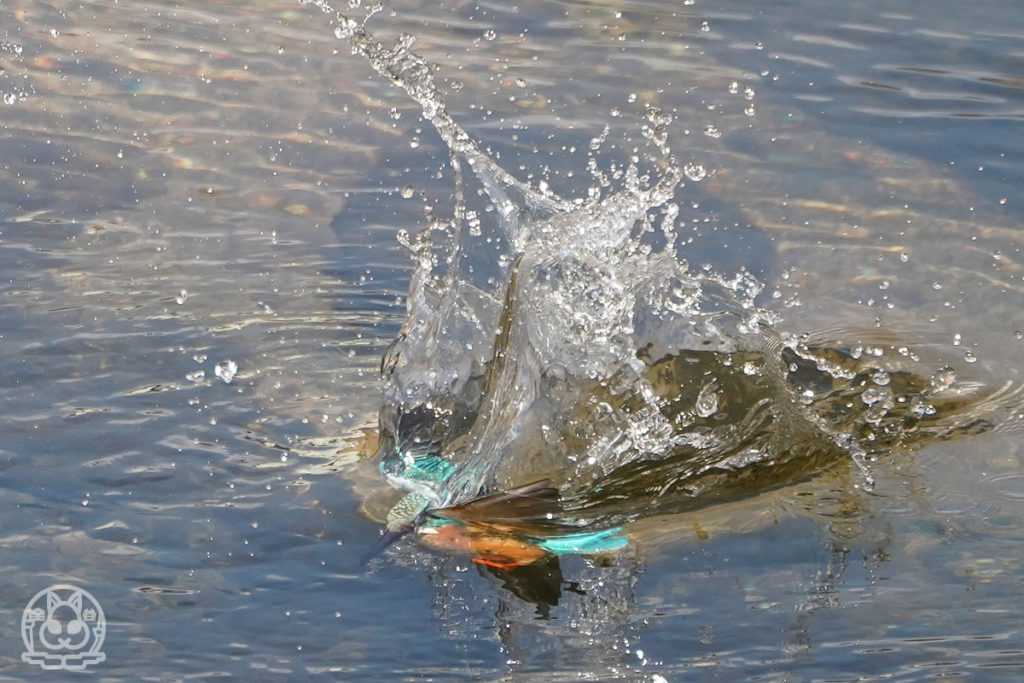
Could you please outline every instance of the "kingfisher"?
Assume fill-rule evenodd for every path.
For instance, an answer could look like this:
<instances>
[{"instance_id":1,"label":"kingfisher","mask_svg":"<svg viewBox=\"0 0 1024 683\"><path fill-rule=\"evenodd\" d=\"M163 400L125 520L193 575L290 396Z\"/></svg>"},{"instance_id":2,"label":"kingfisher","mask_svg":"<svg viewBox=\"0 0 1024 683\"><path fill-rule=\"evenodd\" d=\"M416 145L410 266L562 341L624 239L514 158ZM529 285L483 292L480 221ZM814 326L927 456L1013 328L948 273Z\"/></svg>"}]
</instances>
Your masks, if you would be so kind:
<instances>
[{"instance_id":1,"label":"kingfisher","mask_svg":"<svg viewBox=\"0 0 1024 683\"><path fill-rule=\"evenodd\" d=\"M493 494L482 495L461 503L448 502L447 485L457 470L456 466L437 452L400 451L396 449L381 459L380 472L393 486L408 492L388 512L381 542L375 554L412 531L428 546L440 550L470 553L475 563L505 569L528 565L547 556L574 554L596 554L616 551L626 546L628 541L620 526L589 531L570 530L555 521L559 508L559 491L546 479Z\"/></svg>"}]
</instances>

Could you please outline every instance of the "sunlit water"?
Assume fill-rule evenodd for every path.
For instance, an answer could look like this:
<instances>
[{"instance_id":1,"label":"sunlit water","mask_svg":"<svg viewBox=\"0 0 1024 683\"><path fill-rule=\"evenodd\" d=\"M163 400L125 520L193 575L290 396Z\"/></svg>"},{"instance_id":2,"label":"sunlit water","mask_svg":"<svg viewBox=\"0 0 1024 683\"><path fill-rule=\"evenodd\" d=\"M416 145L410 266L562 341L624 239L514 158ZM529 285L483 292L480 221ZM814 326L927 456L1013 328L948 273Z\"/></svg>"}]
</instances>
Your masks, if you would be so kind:
<instances>
[{"instance_id":1,"label":"sunlit water","mask_svg":"<svg viewBox=\"0 0 1024 683\"><path fill-rule=\"evenodd\" d=\"M372 463L359 464L382 402L378 363L403 321L412 262L398 238L455 208L447 150L403 91L386 83L336 35L330 16L298 3L52 3L27 1L0 4L0 151L0 303L3 494L3 667L12 679L45 675L21 661L20 611L35 592L56 581L82 585L102 602L109 624L102 675L393 678L407 677L688 678L1018 677L1024 656L1019 620L1024 506L1021 441L1012 409L998 411L985 433L903 450L864 469L851 459L798 485L668 518L640 519L630 547L615 558L566 557L508 576L404 541L364 571L360 559L376 542L388 490ZM763 288L755 302L782 335L812 332L825 346L874 342L915 351L925 378L947 364L962 382L993 390L1023 380L1021 213L1024 23L1014 5L839 3L698 3L519 5L517 10L457 3L438 9L394 4L369 24L381 41L412 33L416 51L432 62L448 110L507 172L566 198L585 197L594 180L587 163L626 168L651 104L670 114L666 142L684 174L675 229L690 268L731 275L744 267Z\"/></svg>"}]
</instances>

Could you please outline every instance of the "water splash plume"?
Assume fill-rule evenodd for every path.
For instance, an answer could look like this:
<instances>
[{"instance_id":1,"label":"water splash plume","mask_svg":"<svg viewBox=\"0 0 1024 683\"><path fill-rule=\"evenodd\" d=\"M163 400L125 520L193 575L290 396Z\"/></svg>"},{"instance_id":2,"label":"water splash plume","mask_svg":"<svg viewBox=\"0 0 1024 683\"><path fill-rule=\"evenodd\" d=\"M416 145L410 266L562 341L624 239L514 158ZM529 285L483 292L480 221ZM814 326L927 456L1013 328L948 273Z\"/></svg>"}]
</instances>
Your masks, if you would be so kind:
<instances>
[{"instance_id":1,"label":"water splash plume","mask_svg":"<svg viewBox=\"0 0 1024 683\"><path fill-rule=\"evenodd\" d=\"M896 450L987 428L993 392L942 367L922 372L922 361L897 343L849 342L783 333L778 315L757 305L762 285L746 271L728 277L709 268L691 269L676 238L677 195L687 174L671 154L667 131L672 118L652 107L645 111L646 154L633 156L614 180L591 163L595 184L582 199L566 199L518 180L492 160L450 114L434 81L434 69L411 49L415 38L403 34L389 47L370 35L365 22L381 9L373 5L362 22L349 18L323 0L312 1L336 23L336 34L385 78L408 93L448 147L456 185L453 219L432 221L416 237L402 237L414 256L406 322L383 358L384 404L380 413L382 473L410 495L391 512L389 527L420 526L437 537L448 521L476 524L480 544L515 535L550 553L609 548L608 534L565 536L569 529L611 529L642 516L682 511L792 483L840 461L854 459L870 485L870 461ZM521 525L495 511L514 500ZM470 209L472 196L483 197L484 211ZM563 529L563 542L553 542L552 529ZM457 542L471 545L472 534L463 534Z\"/></svg>"}]
</instances>

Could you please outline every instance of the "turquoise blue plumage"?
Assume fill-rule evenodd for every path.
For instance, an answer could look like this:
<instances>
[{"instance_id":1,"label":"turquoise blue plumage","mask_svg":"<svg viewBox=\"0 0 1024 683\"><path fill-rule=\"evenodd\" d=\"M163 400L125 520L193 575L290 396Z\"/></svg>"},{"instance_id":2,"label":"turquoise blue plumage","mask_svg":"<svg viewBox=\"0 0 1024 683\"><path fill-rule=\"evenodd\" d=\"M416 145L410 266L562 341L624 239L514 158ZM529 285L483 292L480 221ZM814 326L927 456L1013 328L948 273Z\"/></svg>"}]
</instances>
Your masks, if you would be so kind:
<instances>
[{"instance_id":1,"label":"turquoise blue plumage","mask_svg":"<svg viewBox=\"0 0 1024 683\"><path fill-rule=\"evenodd\" d=\"M619 550L627 545L628 539L621 534L621 526L593 531L566 531L557 527L537 524L535 520L545 518L545 512L557 504L557 492L543 481L490 496L485 496L447 508L439 507L446 495L445 486L456 470L455 466L440 455L427 453L418 455L394 452L383 458L380 467L381 472L391 483L408 492L387 514L387 531L392 534L418 527L439 527L449 524L472 524L474 519L483 522L499 522L512 528L521 528L516 537L553 555L602 553Z\"/></svg>"}]
</instances>

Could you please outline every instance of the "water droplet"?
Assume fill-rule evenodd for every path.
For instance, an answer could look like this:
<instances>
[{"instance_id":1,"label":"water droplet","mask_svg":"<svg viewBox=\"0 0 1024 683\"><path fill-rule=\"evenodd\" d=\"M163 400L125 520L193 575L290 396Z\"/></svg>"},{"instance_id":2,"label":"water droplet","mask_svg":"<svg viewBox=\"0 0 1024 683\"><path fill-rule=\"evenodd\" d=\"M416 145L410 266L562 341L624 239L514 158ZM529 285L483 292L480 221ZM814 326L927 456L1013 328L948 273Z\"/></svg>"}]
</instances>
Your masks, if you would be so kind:
<instances>
[{"instance_id":1,"label":"water droplet","mask_svg":"<svg viewBox=\"0 0 1024 683\"><path fill-rule=\"evenodd\" d=\"M469 210L465 213L466 221L470 236L480 236L482 233L481 222L478 215L475 211Z\"/></svg>"},{"instance_id":2,"label":"water droplet","mask_svg":"<svg viewBox=\"0 0 1024 683\"><path fill-rule=\"evenodd\" d=\"M188 292L184 289L181 289L179 295L175 298L175 302L180 305L182 305L188 300L189 296Z\"/></svg>"},{"instance_id":3,"label":"water droplet","mask_svg":"<svg viewBox=\"0 0 1024 683\"><path fill-rule=\"evenodd\" d=\"M4 93L3 98L4 103L8 105L14 105L17 101L17 96L13 93L7 92L9 93Z\"/></svg>"},{"instance_id":4,"label":"water droplet","mask_svg":"<svg viewBox=\"0 0 1024 683\"><path fill-rule=\"evenodd\" d=\"M899 259L901 263L907 263L909 260L909 254L906 252L901 252L899 255Z\"/></svg>"},{"instance_id":5,"label":"water droplet","mask_svg":"<svg viewBox=\"0 0 1024 683\"><path fill-rule=\"evenodd\" d=\"M889 384L891 380L889 373L883 370L879 370L874 373L872 377L872 381L877 385L881 386L885 386Z\"/></svg>"},{"instance_id":6,"label":"water droplet","mask_svg":"<svg viewBox=\"0 0 1024 683\"><path fill-rule=\"evenodd\" d=\"M208 355L200 353L196 353L192 357L194 361L201 364L206 361Z\"/></svg>"},{"instance_id":7,"label":"water droplet","mask_svg":"<svg viewBox=\"0 0 1024 683\"><path fill-rule=\"evenodd\" d=\"M487 29L483 34L483 38L488 41L494 41L497 37L497 33L492 29Z\"/></svg>"},{"instance_id":8,"label":"water droplet","mask_svg":"<svg viewBox=\"0 0 1024 683\"><path fill-rule=\"evenodd\" d=\"M708 32L712 29L710 29L710 25L708 21L703 21L701 25L700 30L703 32Z\"/></svg>"},{"instance_id":9,"label":"water droplet","mask_svg":"<svg viewBox=\"0 0 1024 683\"><path fill-rule=\"evenodd\" d=\"M971 350L966 350L964 353L964 360L969 363L975 363L977 360L977 358Z\"/></svg>"},{"instance_id":10,"label":"water droplet","mask_svg":"<svg viewBox=\"0 0 1024 683\"><path fill-rule=\"evenodd\" d=\"M876 388L872 387L865 390L861 396L862 400L866 405L873 406L877 404L879 408L886 410L892 407L893 392L887 387L882 387Z\"/></svg>"},{"instance_id":11,"label":"water droplet","mask_svg":"<svg viewBox=\"0 0 1024 683\"><path fill-rule=\"evenodd\" d=\"M215 375L219 378L226 384L231 383L238 370L238 366L233 360L226 360L216 364L214 370Z\"/></svg>"},{"instance_id":12,"label":"water droplet","mask_svg":"<svg viewBox=\"0 0 1024 683\"><path fill-rule=\"evenodd\" d=\"M936 409L930 402L919 396L914 398L910 405L910 412L920 417L935 414Z\"/></svg>"},{"instance_id":13,"label":"water droplet","mask_svg":"<svg viewBox=\"0 0 1024 683\"><path fill-rule=\"evenodd\" d=\"M931 379L930 388L933 393L941 392L949 388L956 380L956 375L955 371L947 367L939 370L934 373Z\"/></svg>"},{"instance_id":14,"label":"water droplet","mask_svg":"<svg viewBox=\"0 0 1024 683\"><path fill-rule=\"evenodd\" d=\"M413 197L414 193L414 188L409 185L403 187L400 191L401 197L405 199L409 199Z\"/></svg>"},{"instance_id":15,"label":"water droplet","mask_svg":"<svg viewBox=\"0 0 1024 683\"><path fill-rule=\"evenodd\" d=\"M201 370L196 371L192 372L186 374L186 380L196 383L202 382L205 378L205 371Z\"/></svg>"},{"instance_id":16,"label":"water droplet","mask_svg":"<svg viewBox=\"0 0 1024 683\"><path fill-rule=\"evenodd\" d=\"M755 96L755 91L749 86L744 88L744 98L747 100L753 100Z\"/></svg>"},{"instance_id":17,"label":"water droplet","mask_svg":"<svg viewBox=\"0 0 1024 683\"><path fill-rule=\"evenodd\" d=\"M728 91L731 94L738 94L739 90L739 86L738 82L734 81L729 84Z\"/></svg>"},{"instance_id":18,"label":"water droplet","mask_svg":"<svg viewBox=\"0 0 1024 683\"><path fill-rule=\"evenodd\" d=\"M416 38L413 34L407 33L401 33L395 41L395 50L410 50L416 42Z\"/></svg>"},{"instance_id":19,"label":"water droplet","mask_svg":"<svg viewBox=\"0 0 1024 683\"><path fill-rule=\"evenodd\" d=\"M749 117L753 117L756 113L755 105L751 104L744 108L744 114Z\"/></svg>"},{"instance_id":20,"label":"water droplet","mask_svg":"<svg viewBox=\"0 0 1024 683\"><path fill-rule=\"evenodd\" d=\"M686 176L691 180L695 182L699 182L707 176L707 172L704 166L698 164L690 163L685 165L683 170Z\"/></svg>"},{"instance_id":21,"label":"water droplet","mask_svg":"<svg viewBox=\"0 0 1024 683\"><path fill-rule=\"evenodd\" d=\"M710 417L718 411L719 402L716 383L713 381L705 385L698 394L695 404L695 411L697 415L703 418Z\"/></svg>"},{"instance_id":22,"label":"water droplet","mask_svg":"<svg viewBox=\"0 0 1024 683\"><path fill-rule=\"evenodd\" d=\"M709 137L714 138L721 138L721 132L716 126L709 124L704 127L704 134Z\"/></svg>"},{"instance_id":23,"label":"water droplet","mask_svg":"<svg viewBox=\"0 0 1024 683\"><path fill-rule=\"evenodd\" d=\"M334 31L336 38L346 40L352 37L358 29L358 25L356 21L348 18L343 18L340 24L336 27Z\"/></svg>"},{"instance_id":24,"label":"water droplet","mask_svg":"<svg viewBox=\"0 0 1024 683\"><path fill-rule=\"evenodd\" d=\"M602 132L599 136L592 138L589 144L589 148L593 151L598 151L606 139L610 131L610 127L606 124Z\"/></svg>"}]
</instances>

